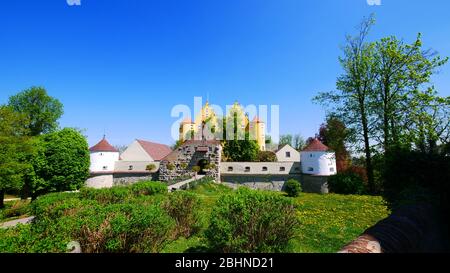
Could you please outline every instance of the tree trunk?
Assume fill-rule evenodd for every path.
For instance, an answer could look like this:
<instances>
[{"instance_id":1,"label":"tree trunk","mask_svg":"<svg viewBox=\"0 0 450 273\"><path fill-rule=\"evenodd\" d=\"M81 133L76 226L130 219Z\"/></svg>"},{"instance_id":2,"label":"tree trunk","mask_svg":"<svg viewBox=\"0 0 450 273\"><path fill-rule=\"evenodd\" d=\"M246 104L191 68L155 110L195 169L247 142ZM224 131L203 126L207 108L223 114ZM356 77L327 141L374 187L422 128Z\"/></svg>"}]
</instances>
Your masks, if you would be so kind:
<instances>
[{"instance_id":1,"label":"tree trunk","mask_svg":"<svg viewBox=\"0 0 450 273\"><path fill-rule=\"evenodd\" d=\"M0 190L0 209L3 208L4 208L4 202L5 190L1 189L3 190Z\"/></svg>"},{"instance_id":2,"label":"tree trunk","mask_svg":"<svg viewBox=\"0 0 450 273\"><path fill-rule=\"evenodd\" d=\"M372 194L376 193L375 192L374 173L372 162L369 137L369 132L367 119L365 111L364 102L360 102L361 116L362 125L363 129L364 146L366 161L366 169L367 173L368 183L369 192Z\"/></svg>"}]
</instances>

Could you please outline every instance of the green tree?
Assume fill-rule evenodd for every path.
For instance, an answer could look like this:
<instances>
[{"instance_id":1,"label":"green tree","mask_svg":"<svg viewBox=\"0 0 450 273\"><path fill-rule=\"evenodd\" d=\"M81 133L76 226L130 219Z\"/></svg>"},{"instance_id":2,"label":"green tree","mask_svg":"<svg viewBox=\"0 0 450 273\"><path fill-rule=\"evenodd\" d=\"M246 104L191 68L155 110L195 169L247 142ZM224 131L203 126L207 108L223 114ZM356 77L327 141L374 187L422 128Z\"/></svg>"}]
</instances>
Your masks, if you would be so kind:
<instances>
[{"instance_id":1,"label":"green tree","mask_svg":"<svg viewBox=\"0 0 450 273\"><path fill-rule=\"evenodd\" d=\"M28 122L23 124L29 131L29 135L34 136L54 131L58 126L57 120L63 115L63 105L56 99L48 95L45 89L40 87L33 87L23 91L9 98L9 106L17 112L25 114L28 118Z\"/></svg>"},{"instance_id":2,"label":"green tree","mask_svg":"<svg viewBox=\"0 0 450 273\"><path fill-rule=\"evenodd\" d=\"M423 50L422 45L421 34L419 33L416 39L412 44L408 44L394 37L387 37L373 43L374 47L374 60L376 67L376 80L374 86L373 98L374 112L377 118L377 130L382 139L380 145L386 153L392 147L408 144L408 140L403 137L407 135L408 127L411 123L409 112L413 110L423 110L416 108L411 108L412 104L425 93L419 90L424 84L428 84L435 70L446 63L449 58L442 58L434 53L430 50ZM431 93L427 92L429 96L433 97Z\"/></svg>"},{"instance_id":3,"label":"green tree","mask_svg":"<svg viewBox=\"0 0 450 273\"><path fill-rule=\"evenodd\" d=\"M223 155L225 160L239 162L248 161L252 162L257 161L258 157L259 150L259 146L255 140L251 140L248 125L244 129L242 124L244 124L243 119L244 117L235 111L230 111L229 116L223 120L224 125L223 128L223 134L225 138L223 142Z\"/></svg>"},{"instance_id":4,"label":"green tree","mask_svg":"<svg viewBox=\"0 0 450 273\"><path fill-rule=\"evenodd\" d=\"M4 195L6 191L19 190L23 187L24 182L23 178L23 174L29 170L30 166L26 159L28 154L31 154L34 146L31 138L27 137L28 131L21 125L27 122L27 119L25 115L13 111L10 107L0 106L0 208L4 208Z\"/></svg>"},{"instance_id":5,"label":"green tree","mask_svg":"<svg viewBox=\"0 0 450 273\"><path fill-rule=\"evenodd\" d=\"M62 130L40 136L38 155L33 158L32 163L34 172L30 175L32 183L31 187L33 199L42 194L50 192L76 190L83 186L89 175L90 157L89 155L88 144L84 136L76 130L71 128L64 128Z\"/></svg>"},{"instance_id":6,"label":"green tree","mask_svg":"<svg viewBox=\"0 0 450 273\"><path fill-rule=\"evenodd\" d=\"M279 145L280 147L284 145L291 145L292 147L293 140L293 136L290 134L284 134L286 135L282 135L280 136Z\"/></svg>"},{"instance_id":7,"label":"green tree","mask_svg":"<svg viewBox=\"0 0 450 273\"><path fill-rule=\"evenodd\" d=\"M327 145L330 149L334 151L336 155L336 163L338 172L344 171L349 167L350 161L350 155L346 147L346 144L349 139L350 135L350 131L346 127L344 123L340 121L336 116L328 116L325 124L322 124L319 130L319 139L323 144Z\"/></svg>"},{"instance_id":8,"label":"green tree","mask_svg":"<svg viewBox=\"0 0 450 273\"><path fill-rule=\"evenodd\" d=\"M355 36L347 36L347 44L343 47L344 56L339 58L344 73L338 77L336 85L338 91L330 92L324 92L315 97L313 100L327 107L331 108L331 112L341 120L355 133L355 139L357 143L363 143L361 150L365 153L365 163L367 172L369 192L375 192L374 172L372 160L372 145L370 139L374 130L372 110L372 103L370 98L373 94L374 90L373 84L376 78L376 68L374 60L374 45L366 43L366 38L370 29L375 21L373 16L362 21L359 29L359 33Z\"/></svg>"}]
</instances>

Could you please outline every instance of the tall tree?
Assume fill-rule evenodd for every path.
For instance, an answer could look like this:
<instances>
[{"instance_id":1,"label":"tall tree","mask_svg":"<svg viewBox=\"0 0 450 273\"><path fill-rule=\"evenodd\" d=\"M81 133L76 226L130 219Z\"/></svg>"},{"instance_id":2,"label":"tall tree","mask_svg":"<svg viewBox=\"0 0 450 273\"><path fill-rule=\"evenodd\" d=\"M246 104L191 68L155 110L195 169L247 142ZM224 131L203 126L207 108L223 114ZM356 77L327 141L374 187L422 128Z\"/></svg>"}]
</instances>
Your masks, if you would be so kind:
<instances>
[{"instance_id":1,"label":"tall tree","mask_svg":"<svg viewBox=\"0 0 450 273\"><path fill-rule=\"evenodd\" d=\"M224 137L223 146L223 156L225 160L239 162L248 161L252 162L257 161L258 157L259 150L259 146L255 140L250 140L249 125L247 123L247 127L243 127L246 122L243 122L246 117L236 111L231 111L228 117L223 119L224 126L223 127L223 133Z\"/></svg>"},{"instance_id":2,"label":"tall tree","mask_svg":"<svg viewBox=\"0 0 450 273\"><path fill-rule=\"evenodd\" d=\"M298 150L302 150L305 147L306 143L305 139L299 134L295 134L293 137L293 141L292 143L294 148Z\"/></svg>"},{"instance_id":3,"label":"tall tree","mask_svg":"<svg viewBox=\"0 0 450 273\"><path fill-rule=\"evenodd\" d=\"M363 144L362 150L365 156L369 191L373 193L375 190L374 173L372 159L372 148L370 138L373 132L374 120L372 113L370 97L373 93L374 88L373 84L376 78L376 70L374 59L374 45L366 43L366 39L369 32L375 21L373 15L370 18L363 20L359 28L359 33L355 36L347 36L347 43L343 49L344 55L339 60L344 71L342 75L338 77L336 85L338 91L321 93L313 99L316 101L328 107L331 102L332 111L333 115L337 116L344 124L352 130Z\"/></svg>"},{"instance_id":4,"label":"tall tree","mask_svg":"<svg viewBox=\"0 0 450 273\"><path fill-rule=\"evenodd\" d=\"M63 106L59 100L48 95L45 89L40 87L33 87L23 91L9 98L9 106L17 112L25 114L28 118L28 122L24 126L28 129L31 136L35 136L54 131L58 126L58 119L63 115Z\"/></svg>"},{"instance_id":5,"label":"tall tree","mask_svg":"<svg viewBox=\"0 0 450 273\"><path fill-rule=\"evenodd\" d=\"M350 162L350 155L346 147L346 144L349 139L350 131L346 128L345 124L336 117L332 116L328 116L326 122L327 123L322 124L319 130L319 140L326 145L335 152L336 156L336 163L338 172L344 171L349 168Z\"/></svg>"},{"instance_id":6,"label":"tall tree","mask_svg":"<svg viewBox=\"0 0 450 273\"><path fill-rule=\"evenodd\" d=\"M417 96L421 97L423 92L419 91L420 87L430 82L430 77L437 68L443 65L447 62L447 58L443 59L430 50L422 50L421 34L419 33L415 41L411 44L407 44L395 37L390 37L384 38L374 43L374 59L376 70L376 81L373 94L374 98L373 103L378 122L377 129L379 137L380 135L382 149L387 153L390 148L404 144L403 137L410 122L408 112L411 112L411 106L417 98ZM412 109L421 110L416 108Z\"/></svg>"},{"instance_id":7,"label":"tall tree","mask_svg":"<svg viewBox=\"0 0 450 273\"><path fill-rule=\"evenodd\" d=\"M34 145L31 138L27 137L28 132L22 125L28 121L25 115L13 111L10 107L0 106L0 208L4 208L4 195L6 191L15 190L20 190L23 185L23 174L31 167L26 159L28 154L32 153Z\"/></svg>"}]
</instances>

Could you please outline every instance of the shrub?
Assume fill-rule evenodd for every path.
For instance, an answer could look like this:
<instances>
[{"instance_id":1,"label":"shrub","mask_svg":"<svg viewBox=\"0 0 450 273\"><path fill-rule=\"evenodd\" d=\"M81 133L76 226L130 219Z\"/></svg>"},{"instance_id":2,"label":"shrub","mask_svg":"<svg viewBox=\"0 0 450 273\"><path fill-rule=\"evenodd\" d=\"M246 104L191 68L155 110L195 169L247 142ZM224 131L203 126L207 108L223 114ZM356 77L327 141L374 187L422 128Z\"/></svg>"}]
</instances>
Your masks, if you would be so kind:
<instances>
[{"instance_id":1,"label":"shrub","mask_svg":"<svg viewBox=\"0 0 450 273\"><path fill-rule=\"evenodd\" d=\"M363 179L359 175L352 172L348 172L339 173L336 175L329 177L328 182L329 187L330 191L335 193L342 194L365 194L365 187Z\"/></svg>"},{"instance_id":2,"label":"shrub","mask_svg":"<svg viewBox=\"0 0 450 273\"><path fill-rule=\"evenodd\" d=\"M277 160L276 154L274 152L268 151L259 151L258 156L258 161L261 162L276 162Z\"/></svg>"},{"instance_id":3,"label":"shrub","mask_svg":"<svg viewBox=\"0 0 450 273\"><path fill-rule=\"evenodd\" d=\"M167 165L167 169L171 171L175 169L175 165L172 163L168 163Z\"/></svg>"},{"instance_id":4,"label":"shrub","mask_svg":"<svg viewBox=\"0 0 450 273\"><path fill-rule=\"evenodd\" d=\"M193 166L192 169L192 171L197 173L201 171L201 167L199 166Z\"/></svg>"},{"instance_id":5,"label":"shrub","mask_svg":"<svg viewBox=\"0 0 450 273\"><path fill-rule=\"evenodd\" d=\"M302 191L301 185L299 181L293 179L289 179L284 186L284 190L290 198L291 197L297 197Z\"/></svg>"},{"instance_id":6,"label":"shrub","mask_svg":"<svg viewBox=\"0 0 450 273\"><path fill-rule=\"evenodd\" d=\"M146 170L152 172L150 171L154 171L156 169L156 165L154 164L149 164L146 166Z\"/></svg>"},{"instance_id":7,"label":"shrub","mask_svg":"<svg viewBox=\"0 0 450 273\"><path fill-rule=\"evenodd\" d=\"M127 253L132 252L153 253L158 252L171 240L174 226L174 222L165 211L158 206L145 206L133 204L114 204L103 207L93 208L85 211L80 215L84 220L75 230L74 235L79 242L84 253Z\"/></svg>"},{"instance_id":8,"label":"shrub","mask_svg":"<svg viewBox=\"0 0 450 273\"><path fill-rule=\"evenodd\" d=\"M0 219L14 217L20 216L24 215L28 213L30 208L29 205L29 201L27 200L19 200L13 202L10 207L6 208L5 209L0 211Z\"/></svg>"},{"instance_id":9,"label":"shrub","mask_svg":"<svg viewBox=\"0 0 450 273\"><path fill-rule=\"evenodd\" d=\"M289 241L294 237L294 233L299 223L297 218L294 204L292 200L271 192L255 191L245 188L241 188L230 194L224 195L216 204L211 215L210 225L205 233L211 247L216 251L229 253L230 252L240 253L241 252L281 252L286 249Z\"/></svg>"},{"instance_id":10,"label":"shrub","mask_svg":"<svg viewBox=\"0 0 450 273\"><path fill-rule=\"evenodd\" d=\"M188 164L186 163L181 163L180 166L182 169L186 169L188 166Z\"/></svg>"},{"instance_id":11,"label":"shrub","mask_svg":"<svg viewBox=\"0 0 450 273\"><path fill-rule=\"evenodd\" d=\"M81 197L87 199L92 200L96 200L97 202L105 204L110 203L120 203L130 198L132 194L129 187L122 187L119 186L106 189L100 189L84 188L80 190Z\"/></svg>"},{"instance_id":12,"label":"shrub","mask_svg":"<svg viewBox=\"0 0 450 273\"><path fill-rule=\"evenodd\" d=\"M32 214L39 218L37 219L47 217L56 219L57 217L61 216L62 212L66 209L74 208L79 207L79 194L75 193L53 193L38 197L35 201L31 203L31 210Z\"/></svg>"},{"instance_id":13,"label":"shrub","mask_svg":"<svg viewBox=\"0 0 450 273\"><path fill-rule=\"evenodd\" d=\"M167 193L167 186L160 182L156 182L149 181L145 182L139 182L132 185L131 188L132 191L135 196L146 195L162 194Z\"/></svg>"},{"instance_id":14,"label":"shrub","mask_svg":"<svg viewBox=\"0 0 450 273\"><path fill-rule=\"evenodd\" d=\"M201 225L199 222L199 217L198 212L200 208L200 202L198 198L195 194L183 191L177 191L169 195L169 197L162 205L166 212L175 220L176 224L176 236L180 235L186 238L190 237L194 233L200 229Z\"/></svg>"}]
</instances>

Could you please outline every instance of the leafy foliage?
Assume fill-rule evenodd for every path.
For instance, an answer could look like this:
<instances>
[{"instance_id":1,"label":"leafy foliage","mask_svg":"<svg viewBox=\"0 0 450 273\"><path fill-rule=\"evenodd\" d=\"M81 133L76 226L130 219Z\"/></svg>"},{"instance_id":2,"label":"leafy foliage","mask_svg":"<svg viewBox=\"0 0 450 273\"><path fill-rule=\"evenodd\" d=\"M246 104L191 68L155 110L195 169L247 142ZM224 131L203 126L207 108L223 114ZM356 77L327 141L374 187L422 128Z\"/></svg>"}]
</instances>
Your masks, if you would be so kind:
<instances>
[{"instance_id":1,"label":"leafy foliage","mask_svg":"<svg viewBox=\"0 0 450 273\"><path fill-rule=\"evenodd\" d=\"M258 162L276 162L277 160L277 158L275 153L270 151L259 151L258 154Z\"/></svg>"},{"instance_id":2,"label":"leafy foliage","mask_svg":"<svg viewBox=\"0 0 450 273\"><path fill-rule=\"evenodd\" d=\"M295 207L291 200L276 194L268 192L254 191L244 188L240 188L235 192L226 195L220 198L212 212L210 225L206 232L206 235L212 248L221 252L280 252L286 249L288 242L295 236L295 230L298 226L298 220L296 216Z\"/></svg>"},{"instance_id":3,"label":"leafy foliage","mask_svg":"<svg viewBox=\"0 0 450 273\"><path fill-rule=\"evenodd\" d=\"M291 197L298 197L302 191L302 190L300 182L294 179L291 179L287 181L284 186L284 190L290 198Z\"/></svg>"},{"instance_id":4,"label":"leafy foliage","mask_svg":"<svg viewBox=\"0 0 450 273\"><path fill-rule=\"evenodd\" d=\"M28 130L23 127L23 123L26 123L28 119L22 114L14 112L10 107L0 106L0 209L4 206L3 201L5 191L19 190L24 186L23 174L30 170L31 166L27 160L34 151L34 144L33 140L26 136L28 134Z\"/></svg>"},{"instance_id":5,"label":"leafy foliage","mask_svg":"<svg viewBox=\"0 0 450 273\"><path fill-rule=\"evenodd\" d=\"M63 130L41 136L39 151L37 156L33 158L32 162L34 171L31 178L31 186L34 198L35 196L48 192L76 190L83 186L89 175L89 171L90 159L87 141L76 129L66 128Z\"/></svg>"},{"instance_id":6,"label":"leafy foliage","mask_svg":"<svg viewBox=\"0 0 450 273\"><path fill-rule=\"evenodd\" d=\"M328 183L330 191L335 193L342 194L364 194L366 191L365 185L363 179L357 174L350 171L345 171L347 172L342 172L328 178Z\"/></svg>"},{"instance_id":7,"label":"leafy foliage","mask_svg":"<svg viewBox=\"0 0 450 273\"><path fill-rule=\"evenodd\" d=\"M41 87L31 87L31 88L23 91L9 98L9 106L13 108L16 112L25 114L28 118L28 122L22 124L28 129L31 136L36 136L45 133L53 132L58 126L57 120L63 115L63 105L56 99L48 95L45 89Z\"/></svg>"},{"instance_id":8,"label":"leafy foliage","mask_svg":"<svg viewBox=\"0 0 450 273\"><path fill-rule=\"evenodd\" d=\"M177 191L172 194L168 196L168 198L162 205L166 212L175 220L176 224L176 236L182 236L187 238L194 234L201 228L200 217L199 218L200 203L199 198L194 194L189 192L183 191Z\"/></svg>"}]
</instances>

